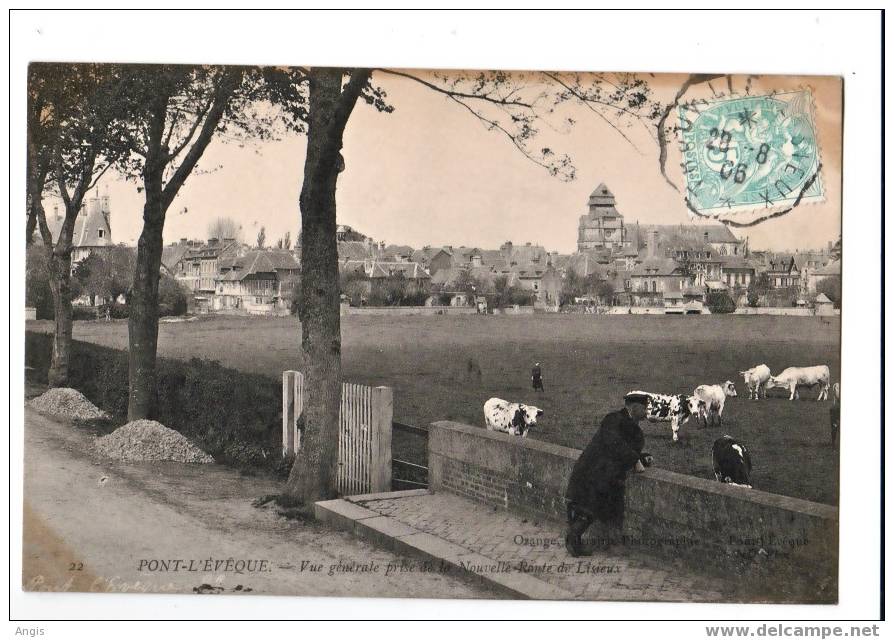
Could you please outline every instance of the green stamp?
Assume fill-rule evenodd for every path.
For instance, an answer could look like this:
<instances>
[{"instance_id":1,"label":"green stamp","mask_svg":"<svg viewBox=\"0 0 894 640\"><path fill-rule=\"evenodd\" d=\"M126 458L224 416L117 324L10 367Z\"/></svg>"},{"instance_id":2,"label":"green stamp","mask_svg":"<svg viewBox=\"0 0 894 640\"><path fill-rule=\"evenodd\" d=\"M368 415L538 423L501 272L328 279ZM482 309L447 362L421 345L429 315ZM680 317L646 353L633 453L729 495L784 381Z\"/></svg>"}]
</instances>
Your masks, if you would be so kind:
<instances>
[{"instance_id":1,"label":"green stamp","mask_svg":"<svg viewBox=\"0 0 894 640\"><path fill-rule=\"evenodd\" d=\"M808 90L760 96L732 97L711 102L690 103L679 107L682 165L686 180L686 202L695 213L716 215L745 211L788 210L801 203L821 201L824 195L820 172L821 165L814 120L812 96Z\"/></svg>"}]
</instances>

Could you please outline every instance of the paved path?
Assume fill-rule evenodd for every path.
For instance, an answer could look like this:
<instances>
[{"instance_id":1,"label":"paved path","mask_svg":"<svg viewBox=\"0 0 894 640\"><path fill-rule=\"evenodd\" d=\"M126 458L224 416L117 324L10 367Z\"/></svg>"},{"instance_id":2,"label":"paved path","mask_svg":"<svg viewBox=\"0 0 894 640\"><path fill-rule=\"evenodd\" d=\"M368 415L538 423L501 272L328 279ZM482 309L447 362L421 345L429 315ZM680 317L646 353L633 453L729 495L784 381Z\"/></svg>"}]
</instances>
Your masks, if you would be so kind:
<instances>
[{"instance_id":1,"label":"paved path","mask_svg":"<svg viewBox=\"0 0 894 640\"><path fill-rule=\"evenodd\" d=\"M117 592L240 593L316 596L347 596L461 598L496 597L493 590L456 577L434 574L404 575L363 572L362 566L385 566L402 560L402 556L312 522L288 520L276 514L272 504L259 510L251 505L253 499L278 490L278 483L259 477L248 477L221 465L192 465L173 463L123 463L101 458L92 445L92 435L80 428L56 421L25 408L25 426L23 568L22 583L25 590ZM241 561L244 571L225 565L227 560ZM204 563L214 560L208 571ZM257 570L249 570L248 560Z\"/></svg>"},{"instance_id":2,"label":"paved path","mask_svg":"<svg viewBox=\"0 0 894 640\"><path fill-rule=\"evenodd\" d=\"M726 584L718 579L661 565L659 560L645 556L636 556L624 548L618 553L599 553L583 558L573 558L565 551L563 526L549 521L536 522L448 493L438 493L372 500L350 499L359 505L422 532L427 533L498 563L514 572L523 572L570 593L574 598L590 600L685 601L725 601Z\"/></svg>"}]
</instances>

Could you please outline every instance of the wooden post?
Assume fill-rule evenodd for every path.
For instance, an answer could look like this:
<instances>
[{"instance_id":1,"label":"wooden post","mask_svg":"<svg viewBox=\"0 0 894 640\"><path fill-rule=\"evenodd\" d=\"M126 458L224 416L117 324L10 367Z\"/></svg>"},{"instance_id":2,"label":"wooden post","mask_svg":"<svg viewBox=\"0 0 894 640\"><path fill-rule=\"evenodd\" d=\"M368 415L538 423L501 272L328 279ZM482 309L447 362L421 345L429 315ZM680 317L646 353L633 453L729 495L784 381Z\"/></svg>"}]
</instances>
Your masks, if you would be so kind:
<instances>
[{"instance_id":1,"label":"wooden post","mask_svg":"<svg viewBox=\"0 0 894 640\"><path fill-rule=\"evenodd\" d=\"M392 431L393 409L393 390L389 387L380 386L372 389L372 428L371 487L372 493L391 491L392 463Z\"/></svg>"},{"instance_id":2,"label":"wooden post","mask_svg":"<svg viewBox=\"0 0 894 640\"><path fill-rule=\"evenodd\" d=\"M289 370L283 372L283 408L282 415L283 455L296 452L295 425L297 416L296 413L296 402L295 395L298 372Z\"/></svg>"},{"instance_id":3,"label":"wooden post","mask_svg":"<svg viewBox=\"0 0 894 640\"><path fill-rule=\"evenodd\" d=\"M296 453L301 447L302 430L298 429L299 419L303 413L305 401L304 400L304 375L300 372L295 372L293 387L294 407L294 419L292 425L292 431L294 435L294 449Z\"/></svg>"}]
</instances>

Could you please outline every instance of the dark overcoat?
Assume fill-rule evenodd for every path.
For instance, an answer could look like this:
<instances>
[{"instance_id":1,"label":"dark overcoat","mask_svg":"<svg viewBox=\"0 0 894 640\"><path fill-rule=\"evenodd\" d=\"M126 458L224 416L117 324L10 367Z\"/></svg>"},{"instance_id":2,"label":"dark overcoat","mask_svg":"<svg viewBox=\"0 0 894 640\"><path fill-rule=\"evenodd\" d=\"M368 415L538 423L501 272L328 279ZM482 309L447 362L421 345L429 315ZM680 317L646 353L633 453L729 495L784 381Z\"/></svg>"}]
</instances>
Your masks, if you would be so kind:
<instances>
[{"instance_id":1,"label":"dark overcoat","mask_svg":"<svg viewBox=\"0 0 894 640\"><path fill-rule=\"evenodd\" d=\"M624 492L627 473L633 469L641 454L645 441L643 432L636 421L631 418L625 408L605 416L591 441L583 451L573 468L566 491L566 498L574 508L603 521L621 520L623 514Z\"/></svg>"}]
</instances>

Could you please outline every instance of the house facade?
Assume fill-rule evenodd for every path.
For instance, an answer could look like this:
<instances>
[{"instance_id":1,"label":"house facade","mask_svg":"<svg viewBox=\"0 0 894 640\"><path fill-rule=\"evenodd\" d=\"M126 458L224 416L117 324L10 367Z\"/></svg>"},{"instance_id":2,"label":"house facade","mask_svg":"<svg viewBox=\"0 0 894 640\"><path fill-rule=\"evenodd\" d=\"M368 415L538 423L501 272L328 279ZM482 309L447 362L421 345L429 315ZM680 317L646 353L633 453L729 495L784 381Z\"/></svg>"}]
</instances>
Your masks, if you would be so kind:
<instances>
[{"instance_id":1,"label":"house facade","mask_svg":"<svg viewBox=\"0 0 894 640\"><path fill-rule=\"evenodd\" d=\"M289 251L276 251L254 250L242 256L221 258L218 263L220 272L216 279L215 293L212 300L212 308L217 311L239 311L256 315L266 315L288 310L291 291L300 272L299 263Z\"/></svg>"},{"instance_id":2,"label":"house facade","mask_svg":"<svg viewBox=\"0 0 894 640\"><path fill-rule=\"evenodd\" d=\"M192 294L194 307L202 311L210 310L213 306L212 302L217 290L217 279L220 274L220 261L229 258L234 258L245 253L244 247L231 238L221 240L217 238L209 238L205 244L191 243L187 242L188 247L180 256L173 268L174 276L181 285Z\"/></svg>"}]
</instances>

